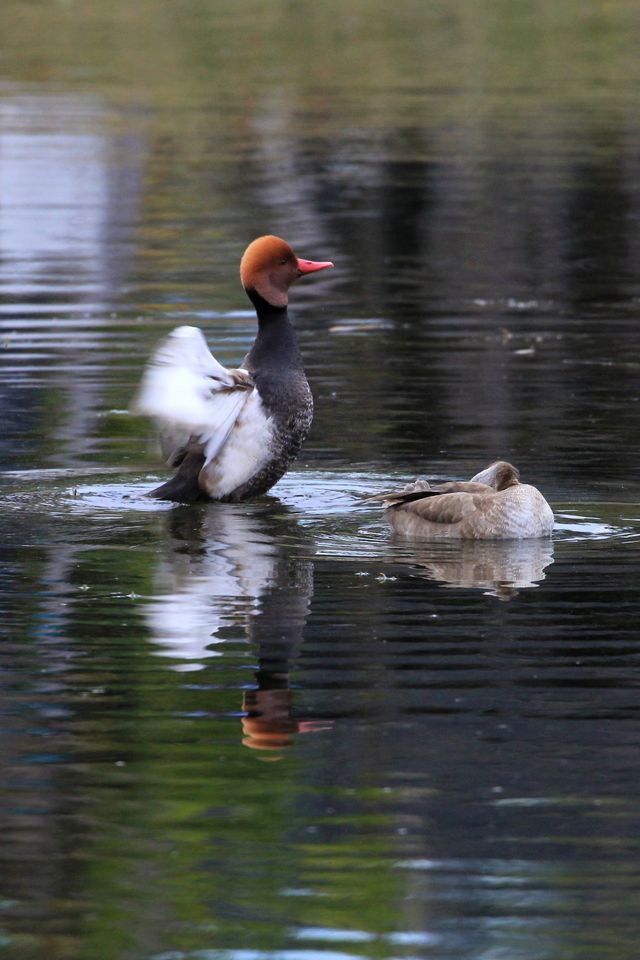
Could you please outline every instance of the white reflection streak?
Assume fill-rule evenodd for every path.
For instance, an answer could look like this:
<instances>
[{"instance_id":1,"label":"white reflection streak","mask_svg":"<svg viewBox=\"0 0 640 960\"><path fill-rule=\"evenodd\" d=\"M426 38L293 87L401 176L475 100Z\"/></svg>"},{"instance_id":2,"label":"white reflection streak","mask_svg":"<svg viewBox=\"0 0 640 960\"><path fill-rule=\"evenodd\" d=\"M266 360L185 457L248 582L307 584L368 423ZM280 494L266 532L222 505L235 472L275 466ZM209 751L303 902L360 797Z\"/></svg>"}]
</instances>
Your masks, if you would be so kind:
<instances>
[{"instance_id":1,"label":"white reflection streak","mask_svg":"<svg viewBox=\"0 0 640 960\"><path fill-rule=\"evenodd\" d=\"M60 266L74 259L77 269L94 281L97 287L105 282L103 267L104 222L109 198L106 138L98 133L66 132L69 125L77 125L76 117L87 115L87 103L80 97L57 98L31 96L0 100L0 245L7 262L3 284L10 279L14 292L28 294Z\"/></svg>"},{"instance_id":2,"label":"white reflection streak","mask_svg":"<svg viewBox=\"0 0 640 960\"><path fill-rule=\"evenodd\" d=\"M176 538L158 567L156 576L157 592L145 605L145 618L160 655L193 662L175 668L197 670L203 667L202 660L218 655L211 647L225 639L219 635L224 629L236 625L246 625L247 618L258 613L260 601L276 580L278 560L271 537L260 538L254 518L238 512L232 507L224 507L202 518L202 550L185 550L183 542Z\"/></svg>"},{"instance_id":3,"label":"white reflection streak","mask_svg":"<svg viewBox=\"0 0 640 960\"><path fill-rule=\"evenodd\" d=\"M23 379L35 376L49 380L67 399L52 435L60 447L56 459L68 466L80 462L89 445L96 410L101 404L103 389L102 377L96 374L96 363L105 361L105 332L111 321L108 315L119 295L126 260L122 255L138 200L142 151L136 139L127 140L125 149L113 163L114 136L110 132L110 116L97 98L90 96L29 95L0 98L0 284L2 327L9 332L10 351L5 359L15 364L14 376ZM79 337L68 326L58 329L57 316L77 315ZM49 322L44 346L41 319ZM36 332L31 321L40 317Z\"/></svg>"}]
</instances>

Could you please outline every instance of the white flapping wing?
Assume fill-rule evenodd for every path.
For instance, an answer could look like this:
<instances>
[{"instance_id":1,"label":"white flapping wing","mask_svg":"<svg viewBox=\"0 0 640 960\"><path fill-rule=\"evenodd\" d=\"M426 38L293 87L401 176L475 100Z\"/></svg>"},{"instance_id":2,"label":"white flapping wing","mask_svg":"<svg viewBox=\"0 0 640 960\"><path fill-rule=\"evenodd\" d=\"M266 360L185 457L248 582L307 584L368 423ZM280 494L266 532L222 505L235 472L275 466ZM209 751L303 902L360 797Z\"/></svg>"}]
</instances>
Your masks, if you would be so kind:
<instances>
[{"instance_id":1,"label":"white flapping wing","mask_svg":"<svg viewBox=\"0 0 640 960\"><path fill-rule=\"evenodd\" d=\"M160 421L162 432L173 438L168 446L178 447L178 438L184 443L194 436L204 445L206 462L214 458L225 442L254 387L250 375L245 370L227 370L212 356L202 332L197 327L183 326L176 329L161 343L145 369L139 391L133 403L134 411Z\"/></svg>"}]
</instances>

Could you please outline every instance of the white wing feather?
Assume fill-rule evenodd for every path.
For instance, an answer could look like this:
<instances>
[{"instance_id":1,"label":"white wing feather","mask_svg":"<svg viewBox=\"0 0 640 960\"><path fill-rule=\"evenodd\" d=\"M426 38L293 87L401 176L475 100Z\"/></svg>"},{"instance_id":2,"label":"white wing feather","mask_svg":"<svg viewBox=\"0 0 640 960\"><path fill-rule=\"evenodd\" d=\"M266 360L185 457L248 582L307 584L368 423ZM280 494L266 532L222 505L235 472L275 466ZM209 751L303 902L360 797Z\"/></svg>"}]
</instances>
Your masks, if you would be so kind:
<instances>
[{"instance_id":1,"label":"white wing feather","mask_svg":"<svg viewBox=\"0 0 640 960\"><path fill-rule=\"evenodd\" d=\"M206 464L215 457L226 441L241 411L254 390L246 370L227 370L212 355L201 331L197 327L183 326L174 330L160 345L146 367L139 391L133 403L134 411L160 421L161 426L172 438L171 445L176 446L173 438L183 436L185 444L194 435L204 446Z\"/></svg>"}]
</instances>

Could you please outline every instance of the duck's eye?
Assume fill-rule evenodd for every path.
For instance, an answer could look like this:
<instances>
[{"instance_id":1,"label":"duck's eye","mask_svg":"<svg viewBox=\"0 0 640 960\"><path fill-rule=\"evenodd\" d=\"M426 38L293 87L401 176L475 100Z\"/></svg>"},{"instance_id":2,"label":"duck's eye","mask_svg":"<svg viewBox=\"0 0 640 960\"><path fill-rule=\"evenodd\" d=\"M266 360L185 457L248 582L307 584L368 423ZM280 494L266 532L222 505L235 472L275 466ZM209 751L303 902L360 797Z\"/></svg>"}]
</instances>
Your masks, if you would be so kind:
<instances>
[{"instance_id":1,"label":"duck's eye","mask_svg":"<svg viewBox=\"0 0 640 960\"><path fill-rule=\"evenodd\" d=\"M280 264L283 265L284 265L288 262L287 259L288 258L284 258L280 260Z\"/></svg>"}]
</instances>

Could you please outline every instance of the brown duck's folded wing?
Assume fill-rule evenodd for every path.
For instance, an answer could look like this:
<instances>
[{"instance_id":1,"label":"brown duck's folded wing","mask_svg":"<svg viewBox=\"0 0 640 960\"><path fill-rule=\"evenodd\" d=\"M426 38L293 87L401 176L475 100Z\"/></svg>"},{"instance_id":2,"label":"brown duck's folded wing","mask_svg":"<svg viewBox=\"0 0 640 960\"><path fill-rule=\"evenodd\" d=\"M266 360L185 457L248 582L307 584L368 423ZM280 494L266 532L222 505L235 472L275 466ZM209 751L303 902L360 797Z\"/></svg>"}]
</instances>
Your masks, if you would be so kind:
<instances>
[{"instance_id":1,"label":"brown duck's folded wing","mask_svg":"<svg viewBox=\"0 0 640 960\"><path fill-rule=\"evenodd\" d=\"M428 522L435 524L453 524L458 523L468 518L484 508L487 499L491 495L475 492L452 492L423 498L406 506L406 511ZM396 504L391 509L403 509L403 504Z\"/></svg>"},{"instance_id":2,"label":"brown duck's folded wing","mask_svg":"<svg viewBox=\"0 0 640 960\"><path fill-rule=\"evenodd\" d=\"M437 494L462 493L474 493L485 494L492 491L491 487L481 482L471 481L448 481L441 484L435 485L431 487L432 492Z\"/></svg>"},{"instance_id":3,"label":"brown duck's folded wing","mask_svg":"<svg viewBox=\"0 0 640 960\"><path fill-rule=\"evenodd\" d=\"M440 496L444 494L465 493L484 493L491 492L491 488L482 483L467 481L449 481L431 487L426 481L419 481L401 490L373 496L368 498L365 502L381 502L388 506L392 506Z\"/></svg>"},{"instance_id":4,"label":"brown duck's folded wing","mask_svg":"<svg viewBox=\"0 0 640 960\"><path fill-rule=\"evenodd\" d=\"M396 503L410 502L428 495L431 488L427 480L417 480L408 484L399 490L371 496L366 498L363 502L367 503L372 502L381 502L390 505Z\"/></svg>"}]
</instances>

